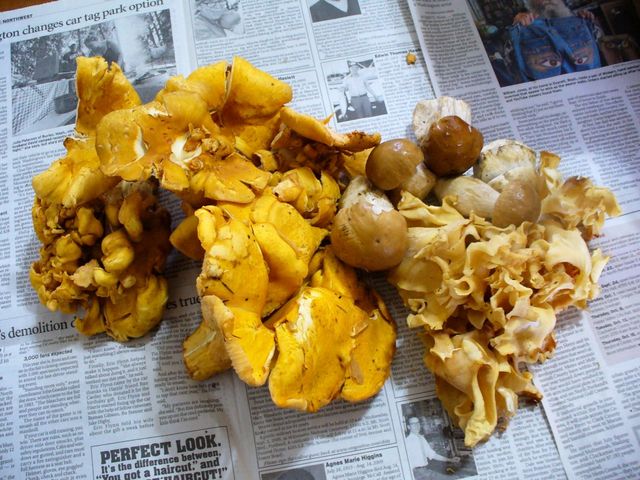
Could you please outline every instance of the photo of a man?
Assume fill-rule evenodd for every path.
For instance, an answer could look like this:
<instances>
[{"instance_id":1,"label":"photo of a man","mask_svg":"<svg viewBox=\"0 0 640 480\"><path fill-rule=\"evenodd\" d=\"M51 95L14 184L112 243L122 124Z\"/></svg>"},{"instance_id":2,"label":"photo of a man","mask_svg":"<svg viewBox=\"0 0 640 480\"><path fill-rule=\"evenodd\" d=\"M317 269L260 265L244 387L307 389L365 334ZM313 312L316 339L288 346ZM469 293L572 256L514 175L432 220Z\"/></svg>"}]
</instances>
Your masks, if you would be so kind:
<instances>
[{"instance_id":1,"label":"photo of a man","mask_svg":"<svg viewBox=\"0 0 640 480\"><path fill-rule=\"evenodd\" d=\"M430 460L434 459L444 462L450 461L456 463L460 461L460 457L453 457L451 458L440 455L431 448L424 436L421 433L422 427L419 417L410 417L407 421L407 427L409 431L405 439L405 444L410 463L412 470L428 466Z\"/></svg>"},{"instance_id":2,"label":"photo of a man","mask_svg":"<svg viewBox=\"0 0 640 480\"><path fill-rule=\"evenodd\" d=\"M343 89L350 99L350 103L354 109L356 118L368 117L372 116L372 109L369 95L373 96L377 102L377 95L372 90L370 86L370 82L373 77L370 72L363 72L361 66L356 62L348 61L349 73L343 81ZM346 113L344 111L341 116L344 117Z\"/></svg>"},{"instance_id":3,"label":"photo of a man","mask_svg":"<svg viewBox=\"0 0 640 480\"><path fill-rule=\"evenodd\" d=\"M335 115L338 122L342 122L359 119L373 117L387 113L382 89L373 59L365 60L350 60L333 62L325 67L330 72L327 78L327 82Z\"/></svg>"},{"instance_id":4,"label":"photo of a man","mask_svg":"<svg viewBox=\"0 0 640 480\"><path fill-rule=\"evenodd\" d=\"M109 63L117 63L123 71L125 67L121 49L117 43L111 39L101 38L96 35L90 35L84 40L85 45L88 49L88 56L101 56Z\"/></svg>"},{"instance_id":5,"label":"photo of a man","mask_svg":"<svg viewBox=\"0 0 640 480\"><path fill-rule=\"evenodd\" d=\"M444 411L438 399L434 398L414 402L401 405L402 416L406 426L404 443L413 480L454 479L477 475L475 463L472 450L464 445L463 432L458 428L452 425L451 420Z\"/></svg>"}]
</instances>

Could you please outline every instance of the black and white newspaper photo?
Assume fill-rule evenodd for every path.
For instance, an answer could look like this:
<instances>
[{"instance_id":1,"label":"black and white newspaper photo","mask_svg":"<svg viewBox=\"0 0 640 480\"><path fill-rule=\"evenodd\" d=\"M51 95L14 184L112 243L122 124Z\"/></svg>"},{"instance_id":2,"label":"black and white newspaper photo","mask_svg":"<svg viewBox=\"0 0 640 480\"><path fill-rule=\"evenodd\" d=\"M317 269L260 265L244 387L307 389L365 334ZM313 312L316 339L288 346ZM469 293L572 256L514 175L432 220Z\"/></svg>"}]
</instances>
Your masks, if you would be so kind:
<instances>
[{"instance_id":1,"label":"black and white newspaper photo","mask_svg":"<svg viewBox=\"0 0 640 480\"><path fill-rule=\"evenodd\" d=\"M245 31L242 23L241 0L236 0L235 2L226 0L194 0L194 27L195 35L197 40L203 40L242 35Z\"/></svg>"},{"instance_id":2,"label":"black and white newspaper photo","mask_svg":"<svg viewBox=\"0 0 640 480\"><path fill-rule=\"evenodd\" d=\"M325 71L329 73L326 78L332 101L332 105L338 122L360 119L387 114L384 100L384 96L374 60L368 59L366 60L352 60L333 62L325 65Z\"/></svg>"},{"instance_id":3,"label":"black and white newspaper photo","mask_svg":"<svg viewBox=\"0 0 640 480\"><path fill-rule=\"evenodd\" d=\"M314 23L342 18L360 14L359 0L309 0L309 8L312 20Z\"/></svg>"},{"instance_id":4,"label":"black and white newspaper photo","mask_svg":"<svg viewBox=\"0 0 640 480\"><path fill-rule=\"evenodd\" d=\"M11 43L12 105L13 116L12 131L14 136L41 131L75 123L75 109L77 102L74 77L77 56L101 56L109 62L116 62L132 81L142 101L151 101L170 76L177 74L169 9L158 11L129 16L118 20L110 20L79 29L67 31Z\"/></svg>"},{"instance_id":5,"label":"black and white newspaper photo","mask_svg":"<svg viewBox=\"0 0 640 480\"><path fill-rule=\"evenodd\" d=\"M406 425L404 442L412 473L414 479L445 478L464 478L471 477L477 474L472 450L464 445L462 430L453 425L437 398L408 403L402 406L402 417Z\"/></svg>"}]
</instances>

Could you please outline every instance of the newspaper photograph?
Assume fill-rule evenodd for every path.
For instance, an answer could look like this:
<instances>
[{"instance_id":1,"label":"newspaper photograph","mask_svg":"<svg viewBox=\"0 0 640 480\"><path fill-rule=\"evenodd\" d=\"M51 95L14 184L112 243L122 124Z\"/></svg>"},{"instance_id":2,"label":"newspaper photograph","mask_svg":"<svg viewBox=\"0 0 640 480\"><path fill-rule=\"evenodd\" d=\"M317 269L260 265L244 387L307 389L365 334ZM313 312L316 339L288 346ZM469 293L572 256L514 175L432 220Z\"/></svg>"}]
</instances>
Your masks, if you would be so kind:
<instances>
[{"instance_id":1,"label":"newspaper photograph","mask_svg":"<svg viewBox=\"0 0 640 480\"><path fill-rule=\"evenodd\" d=\"M142 101L151 101L169 77L176 74L175 59L169 9L156 12L134 15L119 20L102 22L84 28L17 42L11 44L13 135L33 133L75 123L75 107L77 103L74 80L76 64L75 59L80 56L101 56L109 62L116 62L132 80ZM123 53L122 45L128 45Z\"/></svg>"},{"instance_id":2,"label":"newspaper photograph","mask_svg":"<svg viewBox=\"0 0 640 480\"><path fill-rule=\"evenodd\" d=\"M61 1L0 13L0 391L0 478L330 480L484 478L635 478L640 470L639 347L636 332L640 297L635 286L638 274L640 97L637 11L635 2L575 1L288 0L268 2L240 0L117 0ZM413 125L416 104L445 95L465 100L485 144L506 137L558 155L563 176L585 175L614 192L622 210L588 246L610 257L599 278L600 292L585 310L568 309L558 317L555 327L556 353L544 363L514 368L514 383L533 376L533 387L543 397L516 397L517 415L500 419L484 441L470 447L464 422L468 402L452 413L448 387L426 367L429 338L407 320L417 316L411 290L382 273L361 272L348 281L332 271L324 216L311 208L314 196L298 196L289 185L313 177L321 194L331 196L327 172L295 177L279 171L269 180L283 198L273 200L290 208L269 215L247 231L265 253L264 265L280 265L282 276L256 265L219 286L213 264L203 269L204 246L198 224L225 221L229 236L248 227L230 221L245 215L232 200L216 200L225 212L219 214L207 196L175 193L177 165L197 174L191 142L215 130L218 149L228 129L237 138L234 175L256 174L231 184L235 195L254 192L275 151L298 171L309 154L322 162L323 148L311 142L289 157L285 150L305 136L288 126L272 132L265 116L247 113L242 96L235 112L204 110L204 126L185 122L183 139L173 144L179 128L161 126L166 115L195 119L197 107L166 113L175 94L215 98L215 89L194 87L192 72L224 62L222 98L233 105L225 91L247 62L253 90L264 77L273 85L289 85L292 95L283 110L303 124L309 114L336 139L350 138L351 132L379 132L382 140L420 141ZM358 288L369 293L357 300L339 294L332 315L354 325L350 334L332 326L316 350L350 344L355 355L358 338L380 319L377 346L393 338L393 359L374 393L364 399L346 390L369 371L339 356L301 369L332 377L339 368L346 372L337 392L313 379L302 389L331 391L329 403L303 405L297 397L282 408L273 403L292 379L299 357L316 353L302 350L287 360L285 346L304 338L305 305L313 305L314 297L300 293L331 284L336 288ZM95 181L84 206L48 206L38 195L42 186L32 181L58 159L95 158L106 137L97 140L96 123L120 101L128 111L113 128L113 137L137 138L128 172L117 164L119 187ZM283 306L261 319L262 310L247 315L257 333L243 348L258 350L273 337L284 346L269 357L270 380L247 382L237 356L212 366L201 360L215 357L223 329L210 322L229 307L212 299L244 290L253 303L262 278L272 301L280 294ZM129 104L111 90L100 91L111 105L91 116L77 109L83 93L78 59L102 57L108 70L140 98ZM138 180L137 162L155 148L148 125L166 133L163 170L154 165L152 180ZM99 329L103 300L84 301L77 285L119 299L108 307L120 323ZM302 267L297 249L322 229L322 255L309 256ZM73 178L90 176L70 168L47 191L53 196L65 191ZM285 237L300 225L273 226L299 209L306 236ZM345 150L339 155L353 159L346 173L364 172L366 158ZM130 334L136 316L156 321L146 334ZM134 269L95 269L95 262L133 262ZM148 117L132 117L137 107L156 100ZM426 219L417 209L407 213L411 229ZM129 242L134 257L108 256ZM292 277L305 286L284 293ZM207 192L228 187L202 181ZM340 191L348 181L342 174L333 181ZM513 384L496 388L507 397ZM161 304L162 321L152 316ZM394 209L402 202L389 193ZM269 143L259 143L268 129Z\"/></svg>"}]
</instances>

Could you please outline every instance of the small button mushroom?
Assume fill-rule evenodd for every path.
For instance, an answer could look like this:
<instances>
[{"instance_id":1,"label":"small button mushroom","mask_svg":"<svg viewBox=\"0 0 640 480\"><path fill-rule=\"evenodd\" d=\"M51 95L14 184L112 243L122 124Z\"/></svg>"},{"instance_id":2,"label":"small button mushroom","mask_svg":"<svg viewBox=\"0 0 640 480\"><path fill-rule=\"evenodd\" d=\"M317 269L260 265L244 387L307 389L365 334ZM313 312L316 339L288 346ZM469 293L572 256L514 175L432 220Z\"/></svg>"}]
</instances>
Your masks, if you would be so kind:
<instances>
[{"instance_id":1,"label":"small button mushroom","mask_svg":"<svg viewBox=\"0 0 640 480\"><path fill-rule=\"evenodd\" d=\"M525 221L536 222L540 216L541 208L541 199L535 187L529 182L518 180L514 180L506 185L496 200L492 219L492 223L499 227L506 227L512 224L518 226Z\"/></svg>"},{"instance_id":2,"label":"small button mushroom","mask_svg":"<svg viewBox=\"0 0 640 480\"><path fill-rule=\"evenodd\" d=\"M485 183L473 177L467 176L462 176L449 179L443 179L439 180L434 189L436 196L441 200L447 196L455 196L457 199L453 206L464 216L468 218L471 212L486 219L490 219L492 215L499 193Z\"/></svg>"},{"instance_id":3,"label":"small button mushroom","mask_svg":"<svg viewBox=\"0 0 640 480\"><path fill-rule=\"evenodd\" d=\"M363 177L355 177L345 191L341 199L342 207L335 216L331 236L331 241L336 256L349 265L371 271L385 270L400 264L408 245L407 226L405 218L397 211L381 191L373 189L367 180Z\"/></svg>"},{"instance_id":4,"label":"small button mushroom","mask_svg":"<svg viewBox=\"0 0 640 480\"><path fill-rule=\"evenodd\" d=\"M424 161L424 156L420 148L408 139L392 139L384 142L376 146L371 152L367 160L365 169L367 178L378 188L382 190L391 190L400 186L401 183L409 179L414 173L418 165Z\"/></svg>"},{"instance_id":5,"label":"small button mushroom","mask_svg":"<svg viewBox=\"0 0 640 480\"><path fill-rule=\"evenodd\" d=\"M470 125L459 117L455 116L446 116L431 125L428 138L421 146L424 154L427 167L437 175L442 176L460 175L476 163L483 146L483 138L481 132Z\"/></svg>"}]
</instances>

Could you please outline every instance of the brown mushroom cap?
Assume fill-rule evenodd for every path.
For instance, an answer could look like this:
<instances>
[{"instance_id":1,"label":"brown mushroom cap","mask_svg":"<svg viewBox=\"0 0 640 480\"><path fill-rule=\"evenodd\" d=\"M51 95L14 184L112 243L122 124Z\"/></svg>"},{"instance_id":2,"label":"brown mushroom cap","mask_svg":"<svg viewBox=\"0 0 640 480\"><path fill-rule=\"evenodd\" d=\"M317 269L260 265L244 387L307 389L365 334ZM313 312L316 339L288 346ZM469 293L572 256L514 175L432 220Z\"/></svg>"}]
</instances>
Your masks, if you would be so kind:
<instances>
[{"instance_id":1,"label":"brown mushroom cap","mask_svg":"<svg viewBox=\"0 0 640 480\"><path fill-rule=\"evenodd\" d=\"M516 180L509 183L501 192L496 201L492 218L492 222L499 227L505 227L511 224L518 226L524 221L535 222L538 220L541 210L541 200L536 188L530 183Z\"/></svg>"},{"instance_id":2,"label":"brown mushroom cap","mask_svg":"<svg viewBox=\"0 0 640 480\"><path fill-rule=\"evenodd\" d=\"M403 257L408 244L406 219L390 205L390 209L381 211L363 198L349 207L341 209L336 216L331 234L331 240L336 256L349 265L371 271L385 270L399 264Z\"/></svg>"},{"instance_id":3,"label":"brown mushroom cap","mask_svg":"<svg viewBox=\"0 0 640 480\"><path fill-rule=\"evenodd\" d=\"M408 180L415 172L418 165L424 161L424 157L423 153L419 147L408 139L393 139L382 143L375 147L371 152L367 160L366 167L366 176L374 185L382 190L391 190L400 186L402 182Z\"/></svg>"},{"instance_id":4,"label":"brown mushroom cap","mask_svg":"<svg viewBox=\"0 0 640 480\"><path fill-rule=\"evenodd\" d=\"M479 131L457 116L446 116L431 125L428 138L422 145L426 165L438 176L460 175L474 165L479 157L483 144L483 136Z\"/></svg>"}]
</instances>

